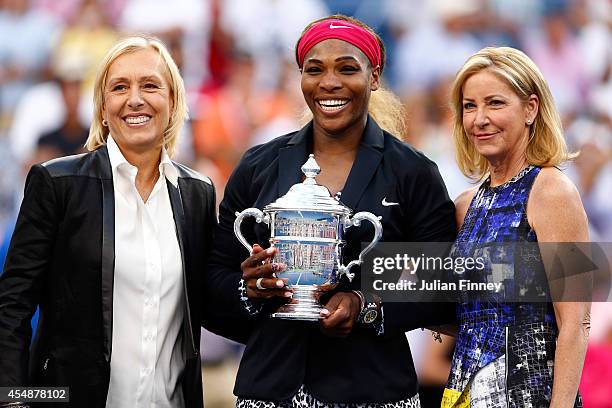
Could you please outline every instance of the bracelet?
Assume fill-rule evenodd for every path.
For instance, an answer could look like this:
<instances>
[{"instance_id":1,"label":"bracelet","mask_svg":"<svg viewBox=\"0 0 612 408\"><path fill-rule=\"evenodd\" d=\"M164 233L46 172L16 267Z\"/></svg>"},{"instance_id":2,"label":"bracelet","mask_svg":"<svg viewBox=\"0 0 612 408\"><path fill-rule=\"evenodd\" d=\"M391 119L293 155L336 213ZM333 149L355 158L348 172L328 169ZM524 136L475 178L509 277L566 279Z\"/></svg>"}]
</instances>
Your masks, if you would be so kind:
<instances>
[{"instance_id":1,"label":"bracelet","mask_svg":"<svg viewBox=\"0 0 612 408\"><path fill-rule=\"evenodd\" d=\"M256 306L247 295L247 287L246 283L243 278L239 280L238 286L238 290L241 303L242 301L243 306L247 313L251 316L255 316L259 314L263 307L263 304Z\"/></svg>"},{"instance_id":2,"label":"bracelet","mask_svg":"<svg viewBox=\"0 0 612 408\"><path fill-rule=\"evenodd\" d=\"M365 298L362 292L357 290L352 290L351 292L355 294L359 297L360 301L360 315L361 313L365 307Z\"/></svg>"}]
</instances>

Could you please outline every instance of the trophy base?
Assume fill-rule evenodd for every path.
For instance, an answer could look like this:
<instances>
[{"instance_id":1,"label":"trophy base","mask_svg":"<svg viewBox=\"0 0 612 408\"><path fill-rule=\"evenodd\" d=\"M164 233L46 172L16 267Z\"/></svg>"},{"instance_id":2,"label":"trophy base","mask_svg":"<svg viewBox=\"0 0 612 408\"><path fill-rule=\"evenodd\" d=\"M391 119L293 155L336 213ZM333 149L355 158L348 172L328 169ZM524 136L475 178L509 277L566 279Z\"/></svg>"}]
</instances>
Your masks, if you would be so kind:
<instances>
[{"instance_id":1,"label":"trophy base","mask_svg":"<svg viewBox=\"0 0 612 408\"><path fill-rule=\"evenodd\" d=\"M273 318L277 318L287 320L315 321L321 320L323 318L319 315L320 310L319 308L319 312L314 311L297 311L293 312L287 311L282 311L276 312L271 315Z\"/></svg>"},{"instance_id":2,"label":"trophy base","mask_svg":"<svg viewBox=\"0 0 612 408\"><path fill-rule=\"evenodd\" d=\"M292 286L293 291L292 303L281 306L271 317L289 320L317 321L322 319L320 313L323 308L318 302L318 294L319 290L317 286L311 285L307 286L296 285Z\"/></svg>"}]
</instances>

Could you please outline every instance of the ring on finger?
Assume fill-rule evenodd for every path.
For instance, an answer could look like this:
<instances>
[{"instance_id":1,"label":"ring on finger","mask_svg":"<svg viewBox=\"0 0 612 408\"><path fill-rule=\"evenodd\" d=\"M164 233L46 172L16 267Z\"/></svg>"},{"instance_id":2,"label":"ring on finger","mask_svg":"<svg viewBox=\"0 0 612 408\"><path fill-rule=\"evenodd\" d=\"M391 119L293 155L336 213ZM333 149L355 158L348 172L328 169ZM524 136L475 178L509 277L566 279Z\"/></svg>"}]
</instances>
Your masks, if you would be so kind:
<instances>
[{"instance_id":1,"label":"ring on finger","mask_svg":"<svg viewBox=\"0 0 612 408\"><path fill-rule=\"evenodd\" d=\"M263 279L262 277L261 277L256 280L256 285L257 289L261 290L265 290L268 288L263 287L261 284L261 283Z\"/></svg>"}]
</instances>

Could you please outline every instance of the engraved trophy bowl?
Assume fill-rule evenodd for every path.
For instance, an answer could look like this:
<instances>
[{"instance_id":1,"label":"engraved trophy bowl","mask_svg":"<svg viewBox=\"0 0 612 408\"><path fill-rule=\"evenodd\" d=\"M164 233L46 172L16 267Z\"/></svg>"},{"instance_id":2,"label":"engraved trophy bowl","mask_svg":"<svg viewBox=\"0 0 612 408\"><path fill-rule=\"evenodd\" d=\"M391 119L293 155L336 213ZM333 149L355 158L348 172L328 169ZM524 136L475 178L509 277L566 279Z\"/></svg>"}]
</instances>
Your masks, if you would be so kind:
<instances>
[{"instance_id":1,"label":"engraved trophy bowl","mask_svg":"<svg viewBox=\"0 0 612 408\"><path fill-rule=\"evenodd\" d=\"M349 271L354 266L361 265L363 258L376 244L382 236L382 226L379 220L374 214L367 212L359 212L351 217L352 210L331 196L327 188L316 183L315 177L321 172L312 153L309 158L301 168L305 178L303 182L293 185L287 193L274 202L264 207L263 211L256 208L249 208L236 213L237 218L234 223L234 234L252 255L252 247L241 233L241 223L247 217L254 217L257 223L265 222L270 228L270 245L279 249L272 262L287 264L287 269L276 274L280 278L288 278L288 286L293 290L292 302L280 307L272 316L276 318L313 321L319 320L322 308L318 300L322 292L331 291L336 287L341 276L346 275L351 282L355 275ZM363 220L371 222L375 230L373 239L362 251L357 259L349 262L346 266L342 264L342 251L345 244L343 237L346 230L351 227L360 225Z\"/></svg>"}]
</instances>

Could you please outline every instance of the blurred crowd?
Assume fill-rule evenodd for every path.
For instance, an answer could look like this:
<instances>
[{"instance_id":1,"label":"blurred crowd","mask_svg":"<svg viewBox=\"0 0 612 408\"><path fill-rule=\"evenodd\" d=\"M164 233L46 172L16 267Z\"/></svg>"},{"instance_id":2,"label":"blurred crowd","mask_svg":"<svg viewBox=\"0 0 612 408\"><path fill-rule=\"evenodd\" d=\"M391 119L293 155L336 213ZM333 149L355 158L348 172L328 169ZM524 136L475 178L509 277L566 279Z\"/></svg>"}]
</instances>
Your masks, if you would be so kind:
<instances>
[{"instance_id":1,"label":"blurred crowd","mask_svg":"<svg viewBox=\"0 0 612 408\"><path fill-rule=\"evenodd\" d=\"M375 27L385 41L387 56L386 84L406 103L407 134L400 136L437 162L452 198L471 185L455 165L451 134L447 91L456 71L470 54L485 46L509 45L523 50L537 63L550 85L564 123L565 133L572 150L582 152L577 160L564 168L578 186L589 217L592 241L612 242L612 0L159 0L0 0L0 232L0 244L6 247L20 200L24 175L31 164L82 151L92 114L92 83L100 59L117 38L126 33L144 32L156 35L167 44L184 77L189 97L190 118L180 141L177 159L212 177L221 200L225 182L245 149L299 128L304 107L299 86L299 72L294 61L294 44L305 25L314 19L334 13L352 15ZM611 304L605 304L593 314L606 325L595 341L612 344ZM215 362L235 349L221 344L218 353L211 347L203 353ZM607 378L612 378L612 353L610 352Z\"/></svg>"}]
</instances>

